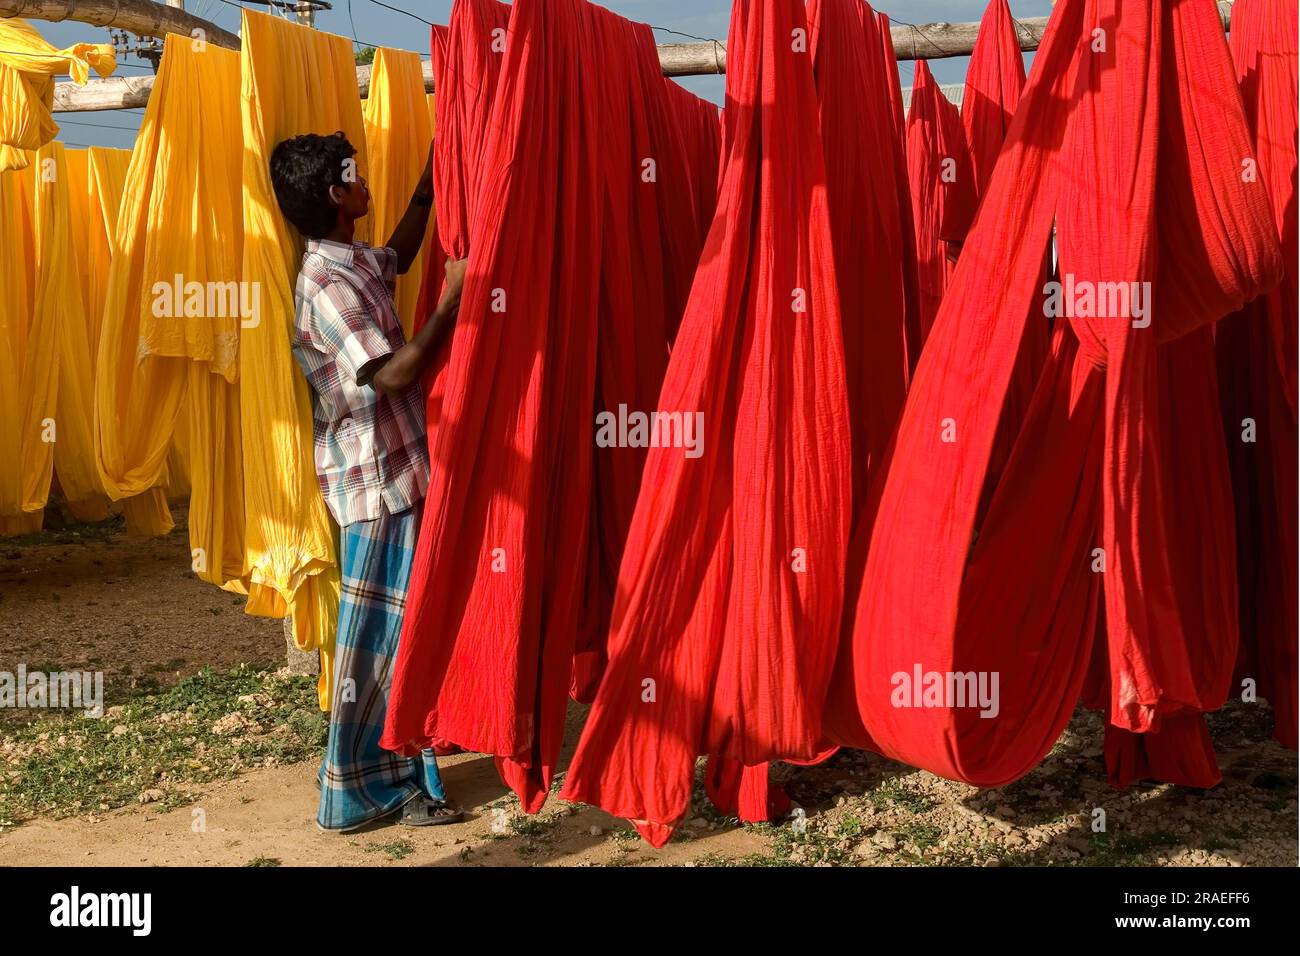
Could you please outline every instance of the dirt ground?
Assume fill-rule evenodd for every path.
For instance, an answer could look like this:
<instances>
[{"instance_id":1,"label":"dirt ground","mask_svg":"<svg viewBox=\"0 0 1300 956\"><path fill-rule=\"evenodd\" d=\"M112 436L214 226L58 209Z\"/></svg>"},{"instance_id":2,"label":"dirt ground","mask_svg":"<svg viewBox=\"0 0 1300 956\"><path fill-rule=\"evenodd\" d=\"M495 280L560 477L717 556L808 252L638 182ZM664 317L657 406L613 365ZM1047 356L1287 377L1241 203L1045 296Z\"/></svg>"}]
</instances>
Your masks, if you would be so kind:
<instances>
[{"instance_id":1,"label":"dirt ground","mask_svg":"<svg viewBox=\"0 0 1300 956\"><path fill-rule=\"evenodd\" d=\"M428 865L432 866L639 865L1295 865L1297 861L1297 759L1267 737L1271 716L1263 705L1235 704L1210 720L1224 775L1224 783L1206 792L1153 784L1118 793L1106 785L1100 719L1081 712L1046 762L1023 780L997 791L980 791L864 753L844 752L818 768L777 767L776 772L801 810L780 825L743 826L719 816L701 799L671 844L657 851L639 840L624 820L552 798L538 816L526 816L499 781L491 758L466 753L442 760L448 793L469 811L463 824L423 829L384 825L351 836L321 833L314 824L317 795L312 761L258 768L195 789L196 797L164 811L147 803L116 810L29 819L0 832L0 859L51 865ZM195 580L189 571L186 541L179 530L163 540L138 541L111 527L28 539L0 539L0 671L25 662L29 669L103 669L110 702L157 690L208 665L269 664L283 659L281 624L243 616L239 599ZM570 716L569 748L581 726L584 709L574 706ZM14 713L0 720L0 744L15 721ZM1096 830L1097 810L1104 811L1105 830Z\"/></svg>"},{"instance_id":2,"label":"dirt ground","mask_svg":"<svg viewBox=\"0 0 1300 956\"><path fill-rule=\"evenodd\" d=\"M281 622L248 617L242 610L244 599L204 583L193 575L182 510L177 511L177 528L165 538L143 539L126 536L119 520L100 525L78 525L56 533L0 539L0 668L14 670L9 662L24 662L29 671L82 670L103 671L107 703L172 683L205 665L223 669L246 663L274 662L284 655ZM23 712L0 710L0 729Z\"/></svg>"}]
</instances>

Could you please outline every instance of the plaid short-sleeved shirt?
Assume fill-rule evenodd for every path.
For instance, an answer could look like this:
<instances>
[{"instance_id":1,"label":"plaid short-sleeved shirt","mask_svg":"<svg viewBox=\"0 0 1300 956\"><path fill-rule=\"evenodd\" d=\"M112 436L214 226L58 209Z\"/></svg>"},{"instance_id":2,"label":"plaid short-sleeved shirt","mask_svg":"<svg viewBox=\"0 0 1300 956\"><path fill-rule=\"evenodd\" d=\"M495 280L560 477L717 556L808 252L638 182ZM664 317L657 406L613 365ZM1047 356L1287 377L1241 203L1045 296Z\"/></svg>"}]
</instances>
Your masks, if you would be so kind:
<instances>
[{"instance_id":1,"label":"plaid short-sleeved shirt","mask_svg":"<svg viewBox=\"0 0 1300 956\"><path fill-rule=\"evenodd\" d=\"M421 502L428 486L429 468L423 400L417 385L395 399L369 385L357 385L358 372L371 361L392 353L406 342L393 305L396 277L396 254L392 249L314 240L308 242L295 292L296 315L292 350L312 389L315 461L321 491L335 520L343 526L379 518L382 506L395 515Z\"/></svg>"}]
</instances>

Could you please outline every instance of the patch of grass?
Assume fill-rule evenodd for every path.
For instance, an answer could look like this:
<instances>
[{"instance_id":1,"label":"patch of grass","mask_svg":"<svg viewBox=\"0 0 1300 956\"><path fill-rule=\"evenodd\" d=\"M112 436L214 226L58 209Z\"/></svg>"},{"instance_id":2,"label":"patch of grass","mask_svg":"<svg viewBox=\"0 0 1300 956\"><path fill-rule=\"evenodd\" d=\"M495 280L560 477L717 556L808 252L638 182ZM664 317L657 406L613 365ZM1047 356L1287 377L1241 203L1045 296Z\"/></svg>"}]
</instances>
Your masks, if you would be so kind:
<instances>
[{"instance_id":1,"label":"patch of grass","mask_svg":"<svg viewBox=\"0 0 1300 956\"><path fill-rule=\"evenodd\" d=\"M327 723L317 706L315 681L311 678L282 676L263 669L241 667L222 674L206 669L161 692L133 698L96 719L60 712L0 735L0 827L41 815L56 817L115 808L140 801L167 808L185 803L192 786L230 777L254 767L294 763L318 757L324 745Z\"/></svg>"},{"instance_id":2,"label":"patch of grass","mask_svg":"<svg viewBox=\"0 0 1300 956\"><path fill-rule=\"evenodd\" d=\"M771 832L772 844L771 862L764 865L813 865L819 863L842 864L850 862L849 855L839 847L840 837L831 837L810 827L801 834L788 827L774 827Z\"/></svg>"},{"instance_id":3,"label":"patch of grass","mask_svg":"<svg viewBox=\"0 0 1300 956\"><path fill-rule=\"evenodd\" d=\"M911 813L920 814L927 812L935 806L934 801L926 795L918 793L908 788L901 778L894 776L866 795L875 807L882 810L897 806Z\"/></svg>"},{"instance_id":4,"label":"patch of grass","mask_svg":"<svg viewBox=\"0 0 1300 956\"><path fill-rule=\"evenodd\" d=\"M862 821L850 814L842 818L837 825L837 832L839 836L846 838L857 838L862 835L864 828Z\"/></svg>"},{"instance_id":5,"label":"patch of grass","mask_svg":"<svg viewBox=\"0 0 1300 956\"><path fill-rule=\"evenodd\" d=\"M796 867L800 865L787 858L779 857L775 855L751 854L742 857L732 858L726 858L720 857L715 854L707 854L698 858L695 862L695 867L728 868L757 868Z\"/></svg>"},{"instance_id":6,"label":"patch of grass","mask_svg":"<svg viewBox=\"0 0 1300 956\"><path fill-rule=\"evenodd\" d=\"M402 860L415 851L415 844L409 840L402 839L386 843L365 845L364 850L369 853L385 853L391 860Z\"/></svg>"},{"instance_id":7,"label":"patch of grass","mask_svg":"<svg viewBox=\"0 0 1300 956\"><path fill-rule=\"evenodd\" d=\"M112 514L105 521L90 523L70 523L61 528L49 528L34 534L12 536L4 540L4 546L17 548L49 545L58 545L104 543L110 536L125 531L125 519L122 514Z\"/></svg>"},{"instance_id":8,"label":"patch of grass","mask_svg":"<svg viewBox=\"0 0 1300 956\"><path fill-rule=\"evenodd\" d=\"M526 815L517 815L510 820L510 825L515 834L528 838L533 838L547 835L554 822L552 819Z\"/></svg>"},{"instance_id":9,"label":"patch of grass","mask_svg":"<svg viewBox=\"0 0 1300 956\"><path fill-rule=\"evenodd\" d=\"M900 839L911 843L922 851L937 845L945 832L942 828L929 824L912 821L897 828L892 832Z\"/></svg>"},{"instance_id":10,"label":"patch of grass","mask_svg":"<svg viewBox=\"0 0 1300 956\"><path fill-rule=\"evenodd\" d=\"M1182 838L1170 832L1156 830L1144 833L1091 833L1089 837L1090 852L1080 860L1070 862L1086 866L1120 866L1140 864L1145 855L1153 851L1179 845L1183 842Z\"/></svg>"},{"instance_id":11,"label":"patch of grass","mask_svg":"<svg viewBox=\"0 0 1300 956\"><path fill-rule=\"evenodd\" d=\"M283 864L279 858L265 857L257 857L244 864L245 867L279 867Z\"/></svg>"}]
</instances>

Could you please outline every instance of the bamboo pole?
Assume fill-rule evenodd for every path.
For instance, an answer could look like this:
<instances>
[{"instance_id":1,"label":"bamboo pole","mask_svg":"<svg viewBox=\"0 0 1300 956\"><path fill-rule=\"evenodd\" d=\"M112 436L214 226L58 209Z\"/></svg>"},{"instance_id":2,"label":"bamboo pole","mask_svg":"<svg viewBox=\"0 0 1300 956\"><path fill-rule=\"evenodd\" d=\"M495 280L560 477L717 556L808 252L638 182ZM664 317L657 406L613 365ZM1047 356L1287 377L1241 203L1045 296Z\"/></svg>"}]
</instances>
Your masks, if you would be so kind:
<instances>
[{"instance_id":1,"label":"bamboo pole","mask_svg":"<svg viewBox=\"0 0 1300 956\"><path fill-rule=\"evenodd\" d=\"M150 0L0 0L0 16L24 16L48 20L72 19L103 26L112 25L149 36L160 36L167 31L190 35L193 29L205 29L207 41L238 50L239 38L208 22ZM977 37L979 23L937 23L918 25L892 23L891 36L898 60L935 59L970 55ZM153 82L153 77L94 79L81 88L69 83L56 84L54 110L58 113L136 108L146 105ZM705 75L726 73L726 48L720 40L658 45L660 64L665 76ZM1022 51L1030 51L1038 48L1048 18L1030 18L1016 21ZM357 69L358 87L364 98L369 92L370 67L362 66ZM1229 24L1232 0L1219 0L1217 5L1226 30ZM432 68L427 59L423 64L426 91L433 92Z\"/></svg>"}]
</instances>

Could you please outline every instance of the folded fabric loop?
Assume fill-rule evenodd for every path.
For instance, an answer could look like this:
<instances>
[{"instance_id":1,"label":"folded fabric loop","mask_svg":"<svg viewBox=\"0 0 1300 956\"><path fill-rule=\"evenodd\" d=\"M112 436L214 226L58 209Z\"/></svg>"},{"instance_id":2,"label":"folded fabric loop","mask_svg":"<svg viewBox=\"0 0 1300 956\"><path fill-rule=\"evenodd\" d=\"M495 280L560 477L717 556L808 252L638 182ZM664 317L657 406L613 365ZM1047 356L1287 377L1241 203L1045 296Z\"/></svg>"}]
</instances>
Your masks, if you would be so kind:
<instances>
[{"instance_id":1,"label":"folded fabric loop","mask_svg":"<svg viewBox=\"0 0 1300 956\"><path fill-rule=\"evenodd\" d=\"M1219 706L1236 639L1234 599L1221 571L1178 542L1195 533L1232 550L1223 443L1209 412L1217 402L1213 360L1196 332L1278 281L1280 258L1264 192L1240 179L1241 163L1251 149L1217 12L1209 0L1126 5L1110 0L1063 0L1055 7L1020 104L918 368L898 432L863 577L854 633L856 699L866 730L885 755L984 787L1004 784L1028 772L1053 745L1083 687L1103 601L1108 720L1123 731L1155 732L1171 718ZM1052 347L1018 436L994 489L986 489L993 444L1027 322L1039 321L1043 254L1055 226L1059 291ZM955 690L957 675L985 680L979 701L906 692L910 683ZM1206 400L1187 407L1188 429L1174 427L1189 388ZM1206 478L1192 493L1182 486L1189 467Z\"/></svg>"},{"instance_id":2,"label":"folded fabric loop","mask_svg":"<svg viewBox=\"0 0 1300 956\"><path fill-rule=\"evenodd\" d=\"M116 53L111 44L78 43L61 50L46 42L28 22L16 19L0 19L0 107L0 172L25 168L30 160L27 151L34 151L53 139L60 129L52 117L55 76L66 73L74 84L85 85L92 69L102 77L110 76L116 66Z\"/></svg>"}]
</instances>

